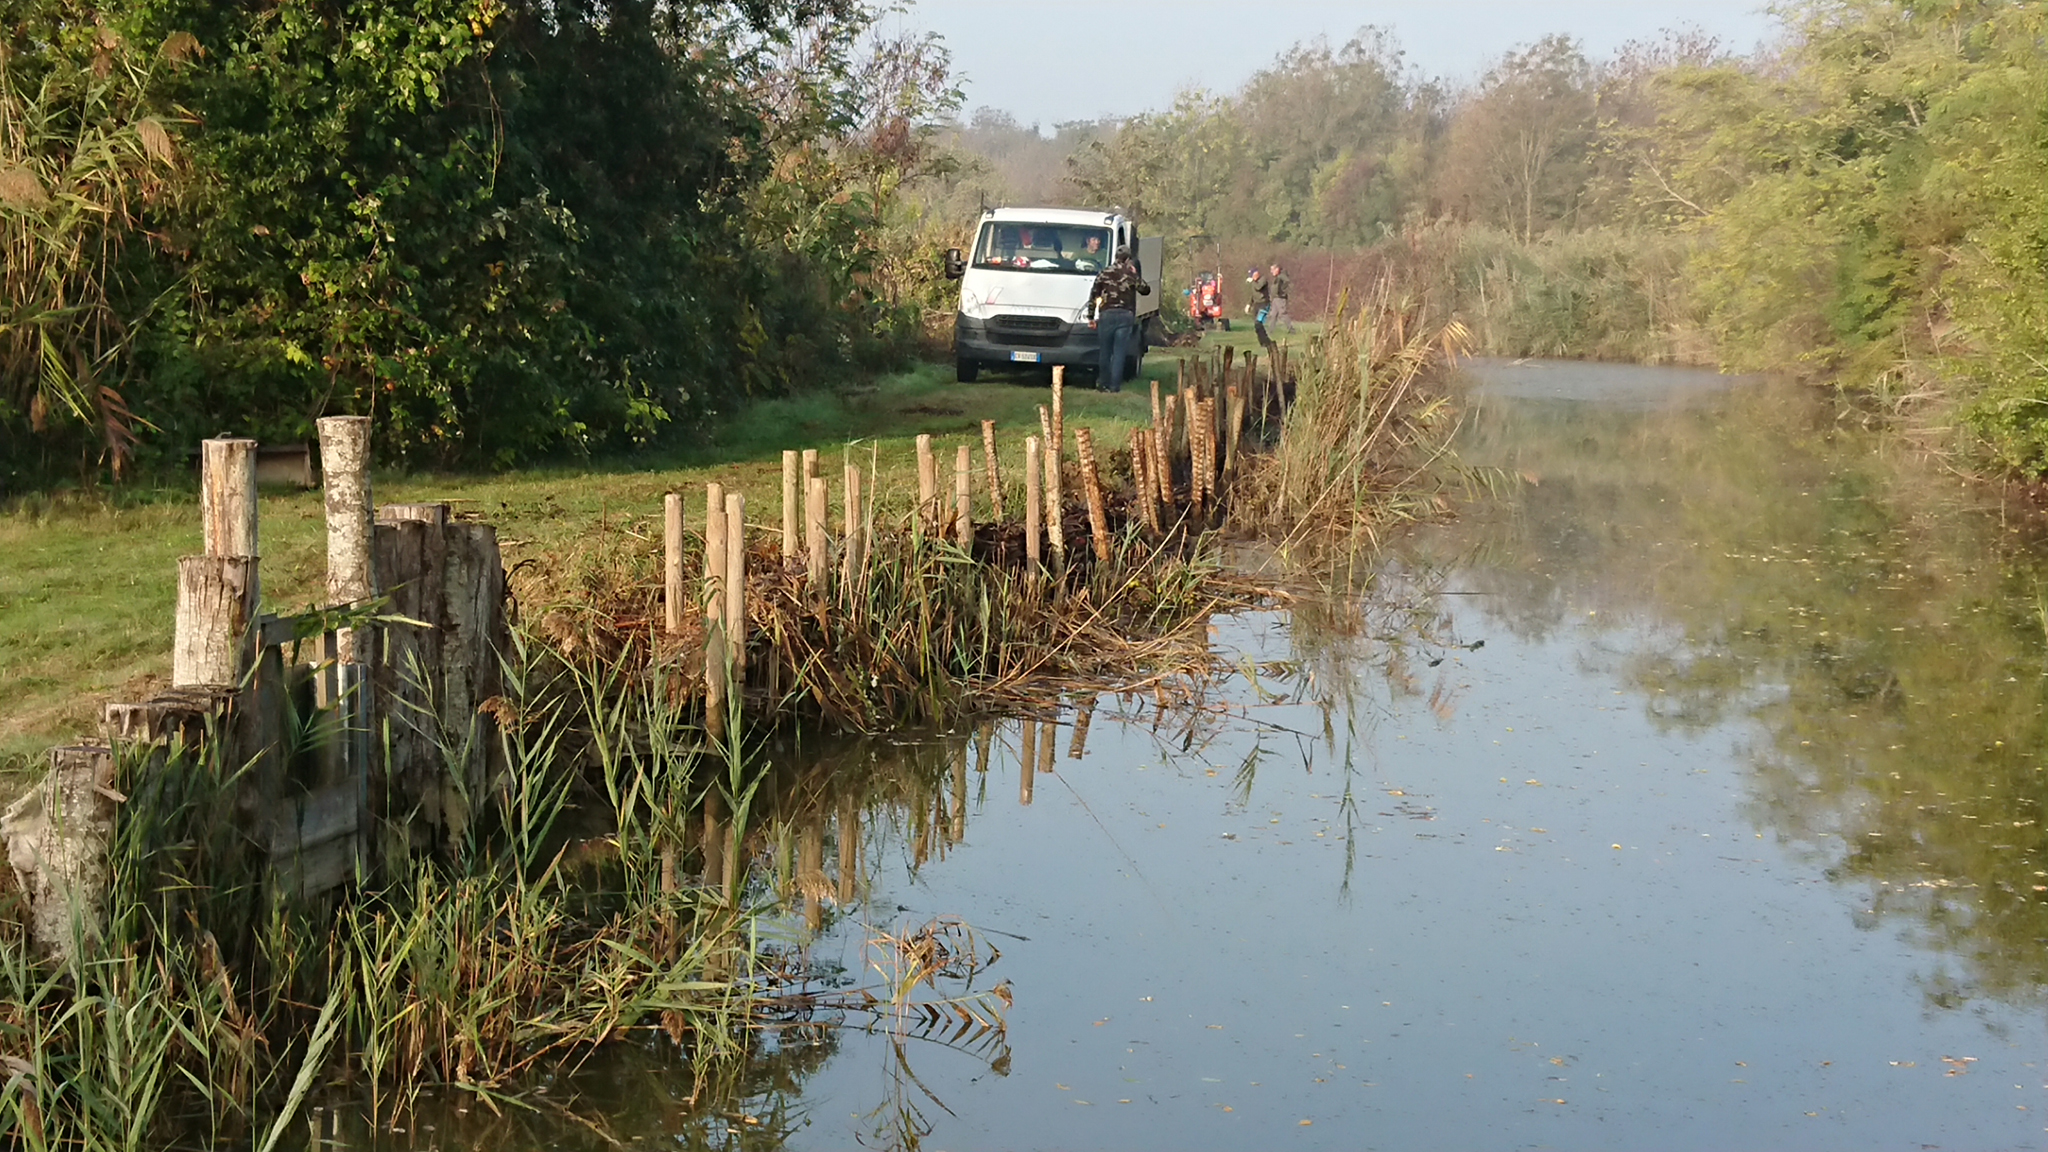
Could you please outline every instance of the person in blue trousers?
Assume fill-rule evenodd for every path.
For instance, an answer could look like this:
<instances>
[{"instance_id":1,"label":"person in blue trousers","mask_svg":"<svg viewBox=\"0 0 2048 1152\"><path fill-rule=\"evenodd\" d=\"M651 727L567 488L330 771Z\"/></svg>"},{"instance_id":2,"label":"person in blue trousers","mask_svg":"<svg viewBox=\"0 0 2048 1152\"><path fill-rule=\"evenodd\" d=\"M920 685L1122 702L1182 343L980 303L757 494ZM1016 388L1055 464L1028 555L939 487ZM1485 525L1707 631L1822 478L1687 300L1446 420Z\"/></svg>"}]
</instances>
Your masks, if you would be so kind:
<instances>
[{"instance_id":1,"label":"person in blue trousers","mask_svg":"<svg viewBox=\"0 0 2048 1152\"><path fill-rule=\"evenodd\" d=\"M1118 247L1113 263L1097 275L1090 291L1090 304L1099 334L1100 346L1097 388L1106 392L1118 392L1122 388L1126 364L1132 353L1137 333L1136 308L1138 295L1151 295L1152 289L1139 272L1128 246Z\"/></svg>"}]
</instances>

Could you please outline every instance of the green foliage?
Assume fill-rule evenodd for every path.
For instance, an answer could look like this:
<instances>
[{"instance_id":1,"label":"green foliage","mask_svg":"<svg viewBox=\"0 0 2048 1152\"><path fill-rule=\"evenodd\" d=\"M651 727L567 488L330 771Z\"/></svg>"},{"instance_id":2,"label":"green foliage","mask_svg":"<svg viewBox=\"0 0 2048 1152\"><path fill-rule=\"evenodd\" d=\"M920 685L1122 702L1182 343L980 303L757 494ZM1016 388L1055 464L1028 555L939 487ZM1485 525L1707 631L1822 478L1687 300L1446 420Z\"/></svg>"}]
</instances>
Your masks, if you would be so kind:
<instances>
[{"instance_id":1,"label":"green foliage","mask_svg":"<svg viewBox=\"0 0 2048 1152\"><path fill-rule=\"evenodd\" d=\"M879 10L853 0L624 0L407 0L214 5L190 0L129 0L117 13L138 44L178 32L188 65L165 77L131 67L144 144L180 125L173 192L149 226L155 243L119 262L92 252L81 263L109 298L106 325L120 334L102 371L129 374L128 402L162 432L150 440L159 460L178 463L194 439L224 432L302 440L320 415L351 411L379 418L381 451L413 464L492 466L697 437L704 419L832 371L896 361L919 335L918 299L936 277L933 245L904 240L903 188L935 173L932 126L957 101L943 49L931 38L878 36ZM74 17L54 7L21 26L17 56L49 74L91 74L52 55ZM142 224L102 213L111 253ZM33 416L18 385L0 409L10 428ZM165 167L169 143L132 148L134 165Z\"/></svg>"}]
</instances>

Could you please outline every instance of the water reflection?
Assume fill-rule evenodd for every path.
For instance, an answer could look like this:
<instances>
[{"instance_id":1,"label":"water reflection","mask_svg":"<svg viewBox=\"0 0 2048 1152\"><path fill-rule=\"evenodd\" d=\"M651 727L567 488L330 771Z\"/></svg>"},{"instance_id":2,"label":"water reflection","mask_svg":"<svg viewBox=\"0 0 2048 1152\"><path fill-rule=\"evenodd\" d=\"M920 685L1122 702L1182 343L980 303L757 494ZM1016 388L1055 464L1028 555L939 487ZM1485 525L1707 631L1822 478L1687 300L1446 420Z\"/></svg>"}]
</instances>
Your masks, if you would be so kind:
<instances>
[{"instance_id":1,"label":"water reflection","mask_svg":"<svg viewBox=\"0 0 2048 1152\"><path fill-rule=\"evenodd\" d=\"M1841 425L1826 398L1794 389L1699 381L1653 408L1638 387L1614 405L1601 377L1627 382L1656 374L1608 367L1589 380L1558 365L1485 368L1465 454L1469 462L1528 478L1512 501L1420 543L1431 559L1467 572L1488 618L1532 640L1593 621L1619 644L1585 643L1583 652L1645 697L1646 715L1661 727L1698 733L1738 718L1754 726L1746 748L1751 819L1810 852L1837 881L1859 885L1858 924L1898 923L1944 959L1925 979L1930 1002L1948 1007L1978 996L2035 1001L2048 976L2048 839L2044 833L2044 599L2048 534L2032 511L2002 506L1997 493L1968 486L1908 446Z\"/></svg>"},{"instance_id":2,"label":"water reflection","mask_svg":"<svg viewBox=\"0 0 2048 1152\"><path fill-rule=\"evenodd\" d=\"M2048 983L2048 865L2042 864L2044 589L2041 531L1788 387L1736 385L1708 374L1528 365L1487 367L1462 451L1515 483L1504 499L1407 540L1366 586L1214 623L1213 645L1237 671L1207 688L1158 685L942 734L769 749L774 769L735 845L727 813L706 812L698 856L704 876L775 908L766 937L809 976L808 993L714 1077L661 1035L635 1036L552 1087L553 1112L440 1109L385 1146L789 1148L891 1147L1435 1147L2022 1146L2040 1132L2041 989ZM928 1008L847 1011L850 992L903 986Z\"/></svg>"}]
</instances>

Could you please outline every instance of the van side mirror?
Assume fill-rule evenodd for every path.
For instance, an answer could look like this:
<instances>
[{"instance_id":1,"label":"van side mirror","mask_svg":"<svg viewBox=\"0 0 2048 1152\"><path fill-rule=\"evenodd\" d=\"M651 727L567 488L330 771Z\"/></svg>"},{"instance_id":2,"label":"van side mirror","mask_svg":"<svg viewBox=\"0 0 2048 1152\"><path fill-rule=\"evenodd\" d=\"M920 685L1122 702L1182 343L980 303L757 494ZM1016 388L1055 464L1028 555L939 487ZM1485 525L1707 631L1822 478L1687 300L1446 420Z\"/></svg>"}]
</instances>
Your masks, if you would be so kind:
<instances>
[{"instance_id":1,"label":"van side mirror","mask_svg":"<svg viewBox=\"0 0 2048 1152\"><path fill-rule=\"evenodd\" d=\"M961 249L956 247L947 250L944 260L944 274L947 279L956 280L964 277L965 263Z\"/></svg>"}]
</instances>

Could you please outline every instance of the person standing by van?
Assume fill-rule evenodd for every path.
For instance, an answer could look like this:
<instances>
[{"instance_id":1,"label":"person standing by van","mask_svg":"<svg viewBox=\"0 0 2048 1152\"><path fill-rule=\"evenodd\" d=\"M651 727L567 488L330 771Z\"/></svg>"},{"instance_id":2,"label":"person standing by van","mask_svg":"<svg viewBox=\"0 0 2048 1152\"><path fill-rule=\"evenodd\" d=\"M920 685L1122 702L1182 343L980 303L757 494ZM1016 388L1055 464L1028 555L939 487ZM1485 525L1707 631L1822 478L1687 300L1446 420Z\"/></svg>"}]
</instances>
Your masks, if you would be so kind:
<instances>
[{"instance_id":1,"label":"person standing by van","mask_svg":"<svg viewBox=\"0 0 2048 1152\"><path fill-rule=\"evenodd\" d=\"M1151 294L1152 289L1139 272L1128 246L1120 246L1111 265L1096 276L1090 291L1090 301L1096 323L1100 345L1097 388L1106 392L1120 392L1124 380L1123 373L1135 341L1137 296Z\"/></svg>"}]
</instances>

